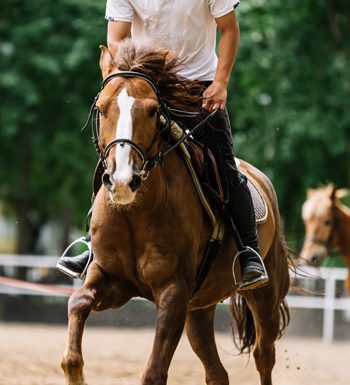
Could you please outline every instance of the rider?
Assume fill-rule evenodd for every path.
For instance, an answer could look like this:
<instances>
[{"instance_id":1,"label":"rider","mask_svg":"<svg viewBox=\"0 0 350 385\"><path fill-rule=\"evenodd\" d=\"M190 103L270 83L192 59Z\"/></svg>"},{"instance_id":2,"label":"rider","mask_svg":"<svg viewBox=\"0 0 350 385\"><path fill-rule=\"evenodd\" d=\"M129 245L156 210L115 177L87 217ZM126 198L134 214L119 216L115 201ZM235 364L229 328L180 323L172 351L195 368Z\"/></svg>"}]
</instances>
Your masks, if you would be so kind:
<instances>
[{"instance_id":1,"label":"rider","mask_svg":"<svg viewBox=\"0 0 350 385\"><path fill-rule=\"evenodd\" d=\"M259 254L258 240L254 209L246 178L238 172L234 157L230 121L226 110L227 86L235 59L239 40L239 26L234 9L239 5L239 0L153 0L146 2L142 0L107 0L106 15L108 22L108 47L113 56L116 54L118 45L122 40L130 36L136 42L147 40L177 52L183 60L183 67L178 71L181 77L202 82L204 87L203 98L203 108L209 111L218 110L211 121L210 127L203 130L197 135L198 139L209 147L216 159L220 160L219 164L224 183L229 193L229 200L225 208L233 221L245 248L240 254L241 274L240 289L254 289L267 283L268 278ZM61 257L57 265L61 271L78 278L88 263L89 251L74 257ZM215 51L217 27L220 32L220 36L217 56Z\"/></svg>"}]
</instances>

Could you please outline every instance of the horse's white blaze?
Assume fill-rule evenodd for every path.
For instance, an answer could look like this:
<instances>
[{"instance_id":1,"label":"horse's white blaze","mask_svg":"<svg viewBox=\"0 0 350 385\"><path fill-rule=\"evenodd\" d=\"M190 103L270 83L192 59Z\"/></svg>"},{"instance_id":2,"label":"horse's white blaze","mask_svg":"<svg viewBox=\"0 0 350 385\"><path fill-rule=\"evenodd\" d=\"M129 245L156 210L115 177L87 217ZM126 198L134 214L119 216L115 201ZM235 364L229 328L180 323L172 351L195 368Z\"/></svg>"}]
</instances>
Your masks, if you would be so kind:
<instances>
[{"instance_id":1,"label":"horse's white blaze","mask_svg":"<svg viewBox=\"0 0 350 385\"><path fill-rule=\"evenodd\" d=\"M116 139L132 139L133 128L131 112L132 107L135 100L133 97L129 96L126 89L123 89L117 97L117 103L120 112L118 121L116 129ZM131 147L127 144L124 145L118 144L115 152L116 168L115 172L113 176L113 180L117 183L125 183L129 182L132 178L133 174L133 167L132 163L129 158L130 157Z\"/></svg>"},{"instance_id":2,"label":"horse's white blaze","mask_svg":"<svg viewBox=\"0 0 350 385\"><path fill-rule=\"evenodd\" d=\"M303 204L302 211L302 217L304 221L309 220L314 217L319 218L323 218L327 217L331 209L332 203L329 197L325 195L323 191L318 191L313 193L313 195Z\"/></svg>"}]
</instances>

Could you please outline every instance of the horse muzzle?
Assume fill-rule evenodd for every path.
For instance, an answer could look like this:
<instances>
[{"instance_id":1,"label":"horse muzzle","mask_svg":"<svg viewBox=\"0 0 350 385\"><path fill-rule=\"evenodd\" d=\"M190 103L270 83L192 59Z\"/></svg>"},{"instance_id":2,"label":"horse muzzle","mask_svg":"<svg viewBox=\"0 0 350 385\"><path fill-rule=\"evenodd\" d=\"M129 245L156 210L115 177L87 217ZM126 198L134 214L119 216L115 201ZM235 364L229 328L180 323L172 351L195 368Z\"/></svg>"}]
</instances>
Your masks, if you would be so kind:
<instances>
[{"instance_id":1,"label":"horse muzzle","mask_svg":"<svg viewBox=\"0 0 350 385\"><path fill-rule=\"evenodd\" d=\"M113 202L120 205L127 205L132 203L135 199L137 191L140 188L142 180L141 176L138 173L134 172L131 179L129 181L123 182L119 181L115 181L112 175L107 171L102 175L102 180L103 184L109 192Z\"/></svg>"},{"instance_id":2,"label":"horse muzzle","mask_svg":"<svg viewBox=\"0 0 350 385\"><path fill-rule=\"evenodd\" d=\"M301 258L301 259L305 261L307 265L315 267L319 267L322 263L327 254L327 249L325 246L321 245L310 244L308 245L304 246L300 254Z\"/></svg>"}]
</instances>

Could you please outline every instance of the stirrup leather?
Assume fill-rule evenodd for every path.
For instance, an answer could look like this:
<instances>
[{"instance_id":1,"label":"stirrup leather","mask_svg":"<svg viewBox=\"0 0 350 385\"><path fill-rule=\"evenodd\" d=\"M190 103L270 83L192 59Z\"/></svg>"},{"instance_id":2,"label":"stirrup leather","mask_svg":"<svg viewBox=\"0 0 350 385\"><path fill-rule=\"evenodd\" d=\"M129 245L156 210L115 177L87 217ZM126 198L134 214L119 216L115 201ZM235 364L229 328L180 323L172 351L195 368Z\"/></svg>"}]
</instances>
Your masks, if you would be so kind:
<instances>
[{"instance_id":1,"label":"stirrup leather","mask_svg":"<svg viewBox=\"0 0 350 385\"><path fill-rule=\"evenodd\" d=\"M88 267L93 257L91 242L86 241L86 237L81 237L72 242L65 250L62 255L61 258L66 256L69 250L74 246L79 243L80 243L84 244L87 248L89 253L88 261L84 269L81 274L77 274L73 277L76 278L83 279L86 273ZM65 273L69 276L72 277L71 273L68 273L64 271L64 269L60 266L56 265L56 266L61 272Z\"/></svg>"},{"instance_id":2,"label":"stirrup leather","mask_svg":"<svg viewBox=\"0 0 350 385\"><path fill-rule=\"evenodd\" d=\"M235 286L238 286L238 289L243 290L247 290L256 288L261 287L267 284L269 280L269 279L265 265L260 255L253 248L249 246L245 246L245 247L242 251L237 252L233 260L232 270L234 282ZM242 255L247 252L249 252L249 253L253 252L259 259L261 263L264 273L259 276L247 282L241 282L243 281L238 282L235 272L235 268L237 260Z\"/></svg>"}]
</instances>

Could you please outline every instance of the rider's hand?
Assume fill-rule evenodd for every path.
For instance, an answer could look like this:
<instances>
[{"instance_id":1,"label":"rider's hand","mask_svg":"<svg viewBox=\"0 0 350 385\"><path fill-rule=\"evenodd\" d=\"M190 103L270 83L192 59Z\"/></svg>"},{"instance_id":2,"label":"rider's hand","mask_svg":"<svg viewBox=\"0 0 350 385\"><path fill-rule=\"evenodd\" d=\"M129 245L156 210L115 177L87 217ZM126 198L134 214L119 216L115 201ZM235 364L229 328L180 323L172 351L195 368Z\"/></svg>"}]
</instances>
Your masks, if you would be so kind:
<instances>
[{"instance_id":1,"label":"rider's hand","mask_svg":"<svg viewBox=\"0 0 350 385\"><path fill-rule=\"evenodd\" d=\"M203 108L211 112L216 109L225 109L227 98L227 85L214 80L212 84L204 91L203 96Z\"/></svg>"}]
</instances>

